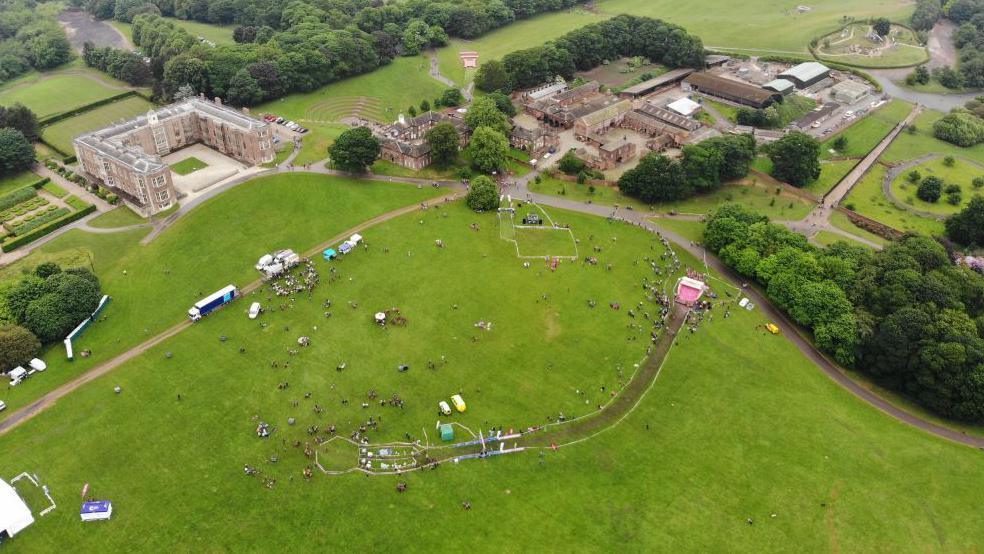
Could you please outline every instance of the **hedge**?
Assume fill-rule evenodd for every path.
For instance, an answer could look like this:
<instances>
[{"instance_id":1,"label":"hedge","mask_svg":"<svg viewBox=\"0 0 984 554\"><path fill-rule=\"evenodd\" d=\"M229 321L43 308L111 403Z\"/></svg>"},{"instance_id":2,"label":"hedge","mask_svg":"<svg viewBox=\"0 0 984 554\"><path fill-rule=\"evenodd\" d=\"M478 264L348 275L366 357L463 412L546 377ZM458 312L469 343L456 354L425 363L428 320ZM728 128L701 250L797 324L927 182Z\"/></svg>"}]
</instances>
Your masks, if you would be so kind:
<instances>
[{"instance_id":1,"label":"hedge","mask_svg":"<svg viewBox=\"0 0 984 554\"><path fill-rule=\"evenodd\" d=\"M30 199L37 195L37 189L32 185L28 185L5 195L0 198L0 211L5 210L20 203Z\"/></svg>"},{"instance_id":2,"label":"hedge","mask_svg":"<svg viewBox=\"0 0 984 554\"><path fill-rule=\"evenodd\" d=\"M7 241L0 246L0 250L4 252L9 252L19 247L34 241L60 228L88 215L96 210L95 205L90 205L86 208L79 211L70 213L60 219L54 221L43 227L37 228L30 232Z\"/></svg>"},{"instance_id":3,"label":"hedge","mask_svg":"<svg viewBox=\"0 0 984 554\"><path fill-rule=\"evenodd\" d=\"M11 229L15 235L20 236L25 234L35 229L43 226L71 212L66 208L59 208L52 211L49 211L33 219L16 226ZM29 214L32 216L35 214Z\"/></svg>"}]
</instances>

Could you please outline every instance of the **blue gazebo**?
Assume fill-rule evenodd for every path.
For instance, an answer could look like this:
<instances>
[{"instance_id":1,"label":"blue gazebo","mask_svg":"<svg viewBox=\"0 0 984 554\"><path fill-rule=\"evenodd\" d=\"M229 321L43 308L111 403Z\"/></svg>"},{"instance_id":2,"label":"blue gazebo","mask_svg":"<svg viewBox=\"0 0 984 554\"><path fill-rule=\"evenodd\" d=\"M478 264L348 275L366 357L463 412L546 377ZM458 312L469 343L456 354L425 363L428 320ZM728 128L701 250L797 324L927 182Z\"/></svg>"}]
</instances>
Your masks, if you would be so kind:
<instances>
[{"instance_id":1,"label":"blue gazebo","mask_svg":"<svg viewBox=\"0 0 984 554\"><path fill-rule=\"evenodd\" d=\"M337 252L332 248L328 248L323 251L323 256L326 261L329 261L337 257Z\"/></svg>"}]
</instances>

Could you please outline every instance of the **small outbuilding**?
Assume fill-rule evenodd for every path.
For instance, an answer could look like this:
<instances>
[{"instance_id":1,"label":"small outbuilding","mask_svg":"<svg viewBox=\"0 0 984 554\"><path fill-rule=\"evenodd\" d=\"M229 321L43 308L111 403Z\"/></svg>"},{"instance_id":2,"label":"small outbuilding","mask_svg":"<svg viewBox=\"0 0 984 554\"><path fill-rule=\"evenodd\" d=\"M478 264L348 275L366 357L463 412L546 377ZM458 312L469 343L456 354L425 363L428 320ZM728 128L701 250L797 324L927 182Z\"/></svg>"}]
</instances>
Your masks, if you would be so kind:
<instances>
[{"instance_id":1,"label":"small outbuilding","mask_svg":"<svg viewBox=\"0 0 984 554\"><path fill-rule=\"evenodd\" d=\"M846 104L853 104L859 101L867 95L871 89L867 85L851 80L844 80L831 88L831 94L836 101Z\"/></svg>"},{"instance_id":2,"label":"small outbuilding","mask_svg":"<svg viewBox=\"0 0 984 554\"><path fill-rule=\"evenodd\" d=\"M795 86L791 81L784 79L775 79L763 85L762 88L776 92L785 95L787 95L795 91Z\"/></svg>"},{"instance_id":3,"label":"small outbuilding","mask_svg":"<svg viewBox=\"0 0 984 554\"><path fill-rule=\"evenodd\" d=\"M33 523L34 519L30 509L12 486L0 479L0 539L12 537Z\"/></svg>"},{"instance_id":4,"label":"small outbuilding","mask_svg":"<svg viewBox=\"0 0 984 554\"><path fill-rule=\"evenodd\" d=\"M702 105L688 98L681 98L668 104L666 108L683 116L689 117L700 111Z\"/></svg>"}]
</instances>

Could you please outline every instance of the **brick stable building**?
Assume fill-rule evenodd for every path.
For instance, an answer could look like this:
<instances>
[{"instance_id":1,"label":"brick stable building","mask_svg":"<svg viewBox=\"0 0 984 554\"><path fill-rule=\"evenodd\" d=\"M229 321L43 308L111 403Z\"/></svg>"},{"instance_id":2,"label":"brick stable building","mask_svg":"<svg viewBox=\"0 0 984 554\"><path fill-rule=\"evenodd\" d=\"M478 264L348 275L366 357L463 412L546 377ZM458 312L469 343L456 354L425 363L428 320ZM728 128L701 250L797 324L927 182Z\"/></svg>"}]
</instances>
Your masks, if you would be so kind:
<instances>
[{"instance_id":1,"label":"brick stable building","mask_svg":"<svg viewBox=\"0 0 984 554\"><path fill-rule=\"evenodd\" d=\"M99 181L122 198L129 206L142 215L148 216L171 207L177 199L170 170L160 157L191 144L200 143L249 165L271 162L275 156L269 124L254 118L245 113L222 105L218 97L214 102L201 98L190 98L121 123L74 138L73 143L82 173Z\"/></svg>"},{"instance_id":2,"label":"brick stable building","mask_svg":"<svg viewBox=\"0 0 984 554\"><path fill-rule=\"evenodd\" d=\"M447 121L452 124L459 133L459 148L463 148L468 145L470 138L470 132L456 112L438 112L430 111L408 120L401 114L398 121L382 130L380 141L380 158L413 170L420 170L432 163L430 144L426 140L426 133L439 123Z\"/></svg>"}]
</instances>

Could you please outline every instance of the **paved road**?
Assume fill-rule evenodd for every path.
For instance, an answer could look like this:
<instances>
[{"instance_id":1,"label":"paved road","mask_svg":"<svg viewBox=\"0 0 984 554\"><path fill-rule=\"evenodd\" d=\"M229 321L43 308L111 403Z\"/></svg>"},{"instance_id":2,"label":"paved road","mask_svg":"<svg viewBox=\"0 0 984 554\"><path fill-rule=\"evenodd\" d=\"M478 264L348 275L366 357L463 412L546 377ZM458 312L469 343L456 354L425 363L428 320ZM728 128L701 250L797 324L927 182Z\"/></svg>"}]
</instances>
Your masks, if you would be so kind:
<instances>
[{"instance_id":1,"label":"paved road","mask_svg":"<svg viewBox=\"0 0 984 554\"><path fill-rule=\"evenodd\" d=\"M893 418L939 437L969 446L984 449L984 438L975 437L925 420L892 404L853 380L816 348L800 331L798 326L772 305L768 299L756 288L750 286L743 291L762 311L769 318L791 332L783 333L804 355L834 381L859 398ZM696 257L703 260L707 266L733 282L742 283L746 280L721 262L716 257L677 233L662 228L650 221L651 215L636 211L616 210L610 207L584 203L554 196L531 193L527 186L538 171L534 171L517 181L509 191L515 198L529 198L540 204L605 217L614 217L640 226L655 233L659 233Z\"/></svg>"},{"instance_id":2,"label":"paved road","mask_svg":"<svg viewBox=\"0 0 984 554\"><path fill-rule=\"evenodd\" d=\"M782 222L791 229L811 237L821 230L831 231L879 249L881 246L864 238L849 234L830 224L830 218L834 209L877 161L882 154L902 131L907 126L918 116L922 108L918 104L903 121L898 124L895 128L830 191L826 194L816 208L802 220Z\"/></svg>"}]
</instances>

